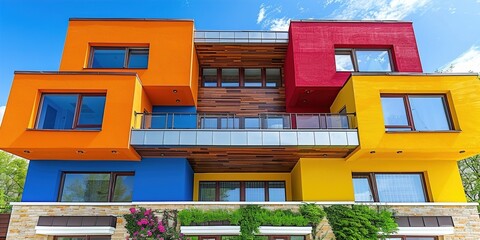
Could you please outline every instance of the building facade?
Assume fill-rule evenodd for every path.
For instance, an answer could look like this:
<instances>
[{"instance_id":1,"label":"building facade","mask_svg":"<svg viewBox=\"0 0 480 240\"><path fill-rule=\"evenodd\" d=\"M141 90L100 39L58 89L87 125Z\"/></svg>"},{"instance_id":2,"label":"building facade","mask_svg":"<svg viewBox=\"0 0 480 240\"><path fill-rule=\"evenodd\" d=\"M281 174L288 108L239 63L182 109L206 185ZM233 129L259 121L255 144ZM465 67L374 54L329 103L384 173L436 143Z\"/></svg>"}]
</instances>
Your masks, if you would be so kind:
<instances>
[{"instance_id":1,"label":"building facade","mask_svg":"<svg viewBox=\"0 0 480 240\"><path fill-rule=\"evenodd\" d=\"M422 70L412 23L392 21L292 21L288 32L262 31L196 31L191 20L137 19L70 19L59 71L39 72L16 71L0 132L0 149L30 160L22 201L14 204L7 239L125 239L127 235L121 215L134 205L157 209L212 208L233 208L254 203L270 208L297 209L301 202L314 202L325 205L340 204L363 204L389 207L395 212L400 227L394 239L480 239L480 221L475 204L467 204L456 162L480 153L480 82L475 74L424 74ZM285 228L274 233L262 233L274 239L308 238L308 233L295 233ZM188 232L199 239L218 239L227 234L214 230L208 233Z\"/></svg>"}]
</instances>

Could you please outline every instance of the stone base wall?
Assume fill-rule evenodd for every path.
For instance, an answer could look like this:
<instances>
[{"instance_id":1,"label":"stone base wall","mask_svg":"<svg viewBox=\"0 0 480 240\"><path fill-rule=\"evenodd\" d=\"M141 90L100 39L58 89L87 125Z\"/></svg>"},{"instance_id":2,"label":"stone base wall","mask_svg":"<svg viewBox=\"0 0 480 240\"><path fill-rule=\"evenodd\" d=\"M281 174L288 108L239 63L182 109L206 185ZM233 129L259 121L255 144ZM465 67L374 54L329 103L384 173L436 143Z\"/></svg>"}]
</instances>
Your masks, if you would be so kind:
<instances>
[{"instance_id":1,"label":"stone base wall","mask_svg":"<svg viewBox=\"0 0 480 240\"><path fill-rule=\"evenodd\" d=\"M129 212L129 208L134 207L140 207L151 208L156 210L167 209L175 209L179 210L193 207L201 209L235 209L241 206L238 204L222 204L218 205L214 204L160 204L124 205L109 205L97 204L87 205L83 204L59 205L50 204L40 205L14 205L11 216L7 237L8 240L32 239L45 240L51 240L54 236L39 235L35 234L35 229L39 216L93 216L110 215L117 216L117 225L116 230L112 238L114 240L125 240L128 236L125 227L124 229L125 221L121 216ZM452 216L455 227L455 234L444 236L445 240L463 239L468 240L476 240L480 239L480 220L476 205L468 205L460 204L458 205L399 205L387 206L391 209L399 216ZM331 239L335 239L333 233L325 218L319 225L318 230L319 230L318 237L322 236L324 240ZM267 203L261 206L270 209L287 209L298 210L299 204L269 204Z\"/></svg>"}]
</instances>

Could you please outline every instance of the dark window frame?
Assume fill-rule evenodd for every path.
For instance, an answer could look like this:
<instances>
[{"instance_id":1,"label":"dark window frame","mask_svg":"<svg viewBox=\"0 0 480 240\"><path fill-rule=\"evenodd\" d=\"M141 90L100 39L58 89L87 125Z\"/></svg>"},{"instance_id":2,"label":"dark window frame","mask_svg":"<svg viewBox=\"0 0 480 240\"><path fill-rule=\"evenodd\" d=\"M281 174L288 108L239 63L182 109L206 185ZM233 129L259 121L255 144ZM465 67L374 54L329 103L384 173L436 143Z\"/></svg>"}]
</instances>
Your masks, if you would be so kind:
<instances>
[{"instance_id":1,"label":"dark window frame","mask_svg":"<svg viewBox=\"0 0 480 240\"><path fill-rule=\"evenodd\" d=\"M371 191L373 195L373 202L380 202L379 197L377 183L375 175L378 174L402 175L405 174L415 174L420 175L421 184L423 193L425 198L425 202L431 202L430 196L429 196L426 182L425 173L421 172L353 172L352 175L352 185L353 183L353 179L356 178L367 178L370 186L369 186ZM372 202L370 201L361 201L353 200L356 202Z\"/></svg>"},{"instance_id":2,"label":"dark window frame","mask_svg":"<svg viewBox=\"0 0 480 240\"><path fill-rule=\"evenodd\" d=\"M389 48L335 48L334 55L334 56L339 55L349 55L351 59L353 67L353 71L342 71L336 70L336 72L396 72L396 68L394 64L394 59L392 55L392 50ZM356 52L359 51L387 51L389 56L390 70L391 71L360 71L359 69L357 56ZM335 61L335 70L336 68L336 63Z\"/></svg>"},{"instance_id":3,"label":"dark window frame","mask_svg":"<svg viewBox=\"0 0 480 240\"><path fill-rule=\"evenodd\" d=\"M131 51L147 51L148 53L148 58L150 58L150 55L149 46L142 47L112 46L113 47L107 46L91 46L90 49L90 53L89 57L88 68L95 69L148 69L148 61L147 63L147 67L141 68L133 68L128 66L130 57ZM93 62L95 50L124 50L125 54L123 62L123 67L119 68L99 68L93 67Z\"/></svg>"},{"instance_id":4,"label":"dark window frame","mask_svg":"<svg viewBox=\"0 0 480 240\"><path fill-rule=\"evenodd\" d=\"M102 124L78 124L78 120L79 120L83 97L100 96L105 97L105 105L106 107L106 93L52 93L46 92L41 94L41 100L38 109L35 124L35 129L44 130L58 130L62 131L75 130L83 130L81 129L89 130L93 130L90 128L100 128L97 130L101 130L103 125L103 117L102 120ZM75 108L74 118L72 124L72 128L68 129L49 129L39 128L38 124L40 123L41 115L43 108L44 99L45 95L73 95L71 96L77 95L77 98ZM105 113L105 107L104 108L104 115Z\"/></svg>"},{"instance_id":5,"label":"dark window frame","mask_svg":"<svg viewBox=\"0 0 480 240\"><path fill-rule=\"evenodd\" d=\"M110 175L109 182L108 194L107 201L104 202L114 202L113 200L117 176L135 176L135 172L110 172L106 171L100 172L78 171L64 171L62 173L60 185L57 200L57 202L64 202L62 201L63 189L64 191L65 178L67 174L108 174Z\"/></svg>"},{"instance_id":6,"label":"dark window frame","mask_svg":"<svg viewBox=\"0 0 480 240\"><path fill-rule=\"evenodd\" d=\"M285 188L285 201L287 198L287 189L286 182L284 181L259 181L249 180L247 181L199 181L198 186L198 201L204 201L202 200L201 199L201 183L215 183L215 200L213 201L219 201L220 203L220 182L239 182L240 184L240 202L245 202L246 193L245 188L246 190L245 183L248 182L263 182L264 184L265 196L265 202L269 202L270 201L269 190L269 183L274 182L281 182L284 184Z\"/></svg>"},{"instance_id":7,"label":"dark window frame","mask_svg":"<svg viewBox=\"0 0 480 240\"><path fill-rule=\"evenodd\" d=\"M379 99L386 98L402 98L403 100L405 110L407 117L407 125L384 125L386 130L387 132L400 132L398 131L387 130L387 129L391 128L410 129L410 131L417 131L415 127L413 116L409 99L409 96L413 96L422 97L420 96L430 97L437 96L442 98L442 100L449 128L448 130L430 130L431 132L440 131L452 131L456 129L453 123L452 118L451 112L446 94L427 94L417 93L415 94L381 94ZM421 131L426 131L425 129Z\"/></svg>"},{"instance_id":8,"label":"dark window frame","mask_svg":"<svg viewBox=\"0 0 480 240\"><path fill-rule=\"evenodd\" d=\"M244 88L248 89L263 88L279 88L283 86L283 72L281 67L205 67L200 70L201 78L201 87L206 88ZM222 69L239 69L239 87L222 87ZM245 69L261 69L261 86L245 86ZM279 83L276 87L271 87L267 86L266 73L266 69L278 69L280 73L280 78ZM217 74L216 75L217 80L216 82L216 86L205 86L205 80L203 76L203 69L215 69Z\"/></svg>"}]
</instances>

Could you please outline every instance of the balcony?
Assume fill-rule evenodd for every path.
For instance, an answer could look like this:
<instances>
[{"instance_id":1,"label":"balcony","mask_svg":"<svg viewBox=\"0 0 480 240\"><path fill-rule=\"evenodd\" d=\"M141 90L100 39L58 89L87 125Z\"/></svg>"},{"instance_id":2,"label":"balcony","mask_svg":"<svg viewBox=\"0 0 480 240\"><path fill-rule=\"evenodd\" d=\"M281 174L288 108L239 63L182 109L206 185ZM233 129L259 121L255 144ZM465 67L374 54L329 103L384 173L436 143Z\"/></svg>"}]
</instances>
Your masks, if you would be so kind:
<instances>
[{"instance_id":1,"label":"balcony","mask_svg":"<svg viewBox=\"0 0 480 240\"><path fill-rule=\"evenodd\" d=\"M288 31L195 31L195 35L194 42L197 43L288 43Z\"/></svg>"},{"instance_id":2,"label":"balcony","mask_svg":"<svg viewBox=\"0 0 480 240\"><path fill-rule=\"evenodd\" d=\"M132 129L131 144L142 157L184 157L189 159L192 166L196 172L207 172L228 170L237 171L256 171L254 170L289 172L301 157L322 158L346 158L358 145L358 137L356 127L355 114L308 113L304 114L261 114L255 115L179 113L137 113L135 126L139 126L139 129Z\"/></svg>"}]
</instances>

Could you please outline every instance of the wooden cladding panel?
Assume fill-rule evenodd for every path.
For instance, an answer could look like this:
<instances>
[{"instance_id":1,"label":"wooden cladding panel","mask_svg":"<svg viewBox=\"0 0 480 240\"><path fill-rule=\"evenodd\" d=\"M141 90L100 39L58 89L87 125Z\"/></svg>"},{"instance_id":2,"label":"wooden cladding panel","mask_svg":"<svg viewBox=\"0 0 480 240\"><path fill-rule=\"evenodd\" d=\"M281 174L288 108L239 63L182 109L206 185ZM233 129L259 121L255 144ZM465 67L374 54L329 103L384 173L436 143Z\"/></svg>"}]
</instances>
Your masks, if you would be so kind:
<instances>
[{"instance_id":1,"label":"wooden cladding panel","mask_svg":"<svg viewBox=\"0 0 480 240\"><path fill-rule=\"evenodd\" d=\"M242 114L240 113L250 114L265 113L270 112L283 113L286 111L285 104L285 89L283 88L209 88L199 87L198 104L197 111L200 113L233 113Z\"/></svg>"},{"instance_id":2,"label":"wooden cladding panel","mask_svg":"<svg viewBox=\"0 0 480 240\"><path fill-rule=\"evenodd\" d=\"M200 67L283 67L288 44L265 44L261 43L257 44L212 44L196 43L195 45Z\"/></svg>"},{"instance_id":3,"label":"wooden cladding panel","mask_svg":"<svg viewBox=\"0 0 480 240\"><path fill-rule=\"evenodd\" d=\"M10 218L10 214L0 214L0 240L5 239L8 231L9 222Z\"/></svg>"},{"instance_id":4,"label":"wooden cladding panel","mask_svg":"<svg viewBox=\"0 0 480 240\"><path fill-rule=\"evenodd\" d=\"M308 148L304 147L300 148L294 147L287 148L277 147L248 148L230 147L220 148L222 147L198 147L194 148L137 148L136 150L142 157L167 158L182 157L188 159L194 171L199 173L204 172L290 172L297 162L299 158L307 157L312 158L345 158L354 149L344 148Z\"/></svg>"}]
</instances>

